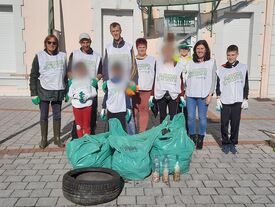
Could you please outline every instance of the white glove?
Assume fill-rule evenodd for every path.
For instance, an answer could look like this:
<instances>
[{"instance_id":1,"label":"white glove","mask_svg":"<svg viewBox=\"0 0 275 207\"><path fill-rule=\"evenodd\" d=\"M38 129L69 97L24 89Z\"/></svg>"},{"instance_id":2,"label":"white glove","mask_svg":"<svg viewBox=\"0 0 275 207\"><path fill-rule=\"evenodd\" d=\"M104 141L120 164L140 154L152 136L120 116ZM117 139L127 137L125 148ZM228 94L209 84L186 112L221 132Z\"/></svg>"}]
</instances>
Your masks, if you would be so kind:
<instances>
[{"instance_id":1,"label":"white glove","mask_svg":"<svg viewBox=\"0 0 275 207\"><path fill-rule=\"evenodd\" d=\"M180 101L179 105L182 109L183 108L187 105L186 104L185 100L183 96L180 96Z\"/></svg>"},{"instance_id":2,"label":"white glove","mask_svg":"<svg viewBox=\"0 0 275 207\"><path fill-rule=\"evenodd\" d=\"M244 99L241 106L242 109L247 110L248 108L248 100L246 99Z\"/></svg>"},{"instance_id":3,"label":"white glove","mask_svg":"<svg viewBox=\"0 0 275 207\"><path fill-rule=\"evenodd\" d=\"M216 111L221 111L222 107L222 103L220 99L217 99L216 102Z\"/></svg>"}]
</instances>

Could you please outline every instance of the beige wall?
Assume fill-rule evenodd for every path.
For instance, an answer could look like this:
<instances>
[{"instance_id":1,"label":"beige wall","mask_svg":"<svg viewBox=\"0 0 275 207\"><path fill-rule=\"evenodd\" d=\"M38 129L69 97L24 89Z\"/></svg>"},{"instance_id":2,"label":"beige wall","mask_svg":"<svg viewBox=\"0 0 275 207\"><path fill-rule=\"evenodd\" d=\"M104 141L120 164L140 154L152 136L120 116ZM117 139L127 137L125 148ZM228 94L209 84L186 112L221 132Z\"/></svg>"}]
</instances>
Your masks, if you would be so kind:
<instances>
[{"instance_id":1,"label":"beige wall","mask_svg":"<svg viewBox=\"0 0 275 207\"><path fill-rule=\"evenodd\" d=\"M25 19L25 29L23 32L23 36L26 46L26 52L24 56L24 60L27 67L28 74L30 72L32 61L36 52L43 50L43 43L44 39L48 32L48 1L42 0L24 0L24 5L22 8L22 14ZM69 56L70 52L74 49L79 47L78 41L78 37L80 33L85 32L91 34L90 30L92 25L91 6L91 0L83 0L79 1L73 0L62 0L63 15L64 21L65 34L66 46L66 50ZM55 26L57 30L60 30L60 13L59 0L55 0Z\"/></svg>"}]
</instances>

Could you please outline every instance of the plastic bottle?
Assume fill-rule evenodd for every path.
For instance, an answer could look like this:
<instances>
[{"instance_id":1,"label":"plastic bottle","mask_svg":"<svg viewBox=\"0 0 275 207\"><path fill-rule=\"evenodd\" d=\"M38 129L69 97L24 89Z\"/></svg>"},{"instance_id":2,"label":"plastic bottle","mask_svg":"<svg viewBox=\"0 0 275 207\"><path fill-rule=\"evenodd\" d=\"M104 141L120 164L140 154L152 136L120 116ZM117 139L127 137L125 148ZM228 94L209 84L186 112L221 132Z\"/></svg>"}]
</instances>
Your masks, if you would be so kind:
<instances>
[{"instance_id":1,"label":"plastic bottle","mask_svg":"<svg viewBox=\"0 0 275 207\"><path fill-rule=\"evenodd\" d=\"M169 163L167 155L166 154L163 160L163 174L162 179L163 183L164 183L168 184L169 182Z\"/></svg>"},{"instance_id":2,"label":"plastic bottle","mask_svg":"<svg viewBox=\"0 0 275 207\"><path fill-rule=\"evenodd\" d=\"M152 180L154 182L159 182L160 180L160 164L159 160L157 156L155 156L153 161L153 165Z\"/></svg>"},{"instance_id":3,"label":"plastic bottle","mask_svg":"<svg viewBox=\"0 0 275 207\"><path fill-rule=\"evenodd\" d=\"M181 172L180 171L180 167L178 159L178 155L177 157L177 160L174 168L173 181L175 182L179 182L180 180Z\"/></svg>"}]
</instances>

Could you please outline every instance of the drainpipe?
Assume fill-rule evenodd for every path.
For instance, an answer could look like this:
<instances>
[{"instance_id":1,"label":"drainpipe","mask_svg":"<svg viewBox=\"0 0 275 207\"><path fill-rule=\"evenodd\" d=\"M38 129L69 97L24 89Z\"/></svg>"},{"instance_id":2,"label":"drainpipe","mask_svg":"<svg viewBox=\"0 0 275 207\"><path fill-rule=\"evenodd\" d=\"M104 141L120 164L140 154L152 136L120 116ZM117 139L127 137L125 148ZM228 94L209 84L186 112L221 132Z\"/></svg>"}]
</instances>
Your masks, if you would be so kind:
<instances>
[{"instance_id":1,"label":"drainpipe","mask_svg":"<svg viewBox=\"0 0 275 207\"><path fill-rule=\"evenodd\" d=\"M268 85L269 79L270 61L271 49L272 35L272 26L273 12L274 4L273 0L265 0L265 12L264 27L263 42L262 55L261 70L261 74L260 93L260 98L267 98L268 94Z\"/></svg>"}]
</instances>

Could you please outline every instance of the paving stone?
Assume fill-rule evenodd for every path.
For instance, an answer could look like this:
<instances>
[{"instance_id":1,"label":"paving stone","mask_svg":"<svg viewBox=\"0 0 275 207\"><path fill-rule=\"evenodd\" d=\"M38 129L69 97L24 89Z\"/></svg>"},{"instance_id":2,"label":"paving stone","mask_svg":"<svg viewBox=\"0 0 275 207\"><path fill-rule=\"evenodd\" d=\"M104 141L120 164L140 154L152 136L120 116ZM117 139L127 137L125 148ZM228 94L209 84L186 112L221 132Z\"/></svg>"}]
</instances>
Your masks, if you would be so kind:
<instances>
[{"instance_id":1,"label":"paving stone","mask_svg":"<svg viewBox=\"0 0 275 207\"><path fill-rule=\"evenodd\" d=\"M216 192L217 191L219 195L235 195L236 194L234 190L231 188L216 188Z\"/></svg>"},{"instance_id":2,"label":"paving stone","mask_svg":"<svg viewBox=\"0 0 275 207\"><path fill-rule=\"evenodd\" d=\"M7 176L7 177L4 182L19 182L23 180L24 176Z\"/></svg>"},{"instance_id":3,"label":"paving stone","mask_svg":"<svg viewBox=\"0 0 275 207\"><path fill-rule=\"evenodd\" d=\"M146 204L155 205L156 203L155 197L153 196L137 196L137 204Z\"/></svg>"},{"instance_id":4,"label":"paving stone","mask_svg":"<svg viewBox=\"0 0 275 207\"><path fill-rule=\"evenodd\" d=\"M231 198L232 199L234 203L247 204L252 203L252 202L248 196L244 195L232 195Z\"/></svg>"},{"instance_id":5,"label":"paving stone","mask_svg":"<svg viewBox=\"0 0 275 207\"><path fill-rule=\"evenodd\" d=\"M0 190L0 197L5 198L5 197L9 197L13 191L14 190L9 190L11 189L7 190Z\"/></svg>"},{"instance_id":6,"label":"paving stone","mask_svg":"<svg viewBox=\"0 0 275 207\"><path fill-rule=\"evenodd\" d=\"M251 190L257 195L268 195L273 193L266 187L251 187Z\"/></svg>"},{"instance_id":7,"label":"paving stone","mask_svg":"<svg viewBox=\"0 0 275 207\"><path fill-rule=\"evenodd\" d=\"M50 193L51 193L51 189L34 189L31 194L30 197L49 197Z\"/></svg>"},{"instance_id":8,"label":"paving stone","mask_svg":"<svg viewBox=\"0 0 275 207\"><path fill-rule=\"evenodd\" d=\"M271 201L264 195L251 195L249 196L253 203L265 203L263 204L267 203L271 203Z\"/></svg>"},{"instance_id":9,"label":"paving stone","mask_svg":"<svg viewBox=\"0 0 275 207\"><path fill-rule=\"evenodd\" d=\"M26 189L43 189L46 184L46 182L32 182L28 183L28 185L26 187Z\"/></svg>"},{"instance_id":10,"label":"paving stone","mask_svg":"<svg viewBox=\"0 0 275 207\"><path fill-rule=\"evenodd\" d=\"M263 180L254 180L253 182L259 187L272 187L273 185L271 182Z\"/></svg>"},{"instance_id":11,"label":"paving stone","mask_svg":"<svg viewBox=\"0 0 275 207\"><path fill-rule=\"evenodd\" d=\"M148 196L152 196L163 195L162 190L161 188L144 188L145 195Z\"/></svg>"},{"instance_id":12,"label":"paving stone","mask_svg":"<svg viewBox=\"0 0 275 207\"><path fill-rule=\"evenodd\" d=\"M61 188L62 184L62 182L47 182L46 186L44 187L47 188L55 188L53 189Z\"/></svg>"},{"instance_id":13,"label":"paving stone","mask_svg":"<svg viewBox=\"0 0 275 207\"><path fill-rule=\"evenodd\" d=\"M62 189L52 189L50 195L50 197L62 197L63 196L63 192ZM47 190L49 189L45 189L43 190Z\"/></svg>"},{"instance_id":14,"label":"paving stone","mask_svg":"<svg viewBox=\"0 0 275 207\"><path fill-rule=\"evenodd\" d=\"M243 188L233 188L236 193L236 194L241 195L253 195L254 193L250 188L246 187L241 187Z\"/></svg>"},{"instance_id":15,"label":"paving stone","mask_svg":"<svg viewBox=\"0 0 275 207\"><path fill-rule=\"evenodd\" d=\"M187 186L191 188L194 187L204 187L203 182L199 180L190 180L186 181Z\"/></svg>"},{"instance_id":16,"label":"paving stone","mask_svg":"<svg viewBox=\"0 0 275 207\"><path fill-rule=\"evenodd\" d=\"M175 200L173 196L167 196L163 195L165 196L156 196L156 200L157 204L174 204L175 202Z\"/></svg>"},{"instance_id":17,"label":"paving stone","mask_svg":"<svg viewBox=\"0 0 275 207\"><path fill-rule=\"evenodd\" d=\"M178 195L174 196L174 197L177 204L175 205L181 206L183 204L193 204L196 202L192 199L194 198L190 195Z\"/></svg>"},{"instance_id":18,"label":"paving stone","mask_svg":"<svg viewBox=\"0 0 275 207\"><path fill-rule=\"evenodd\" d=\"M213 195L212 197L215 203L220 204L226 204L233 203L233 202L230 197L231 196L225 195Z\"/></svg>"},{"instance_id":19,"label":"paving stone","mask_svg":"<svg viewBox=\"0 0 275 207\"><path fill-rule=\"evenodd\" d=\"M7 187L11 184L8 182L4 183L0 183L0 190L4 190L8 188Z\"/></svg>"},{"instance_id":20,"label":"paving stone","mask_svg":"<svg viewBox=\"0 0 275 207\"><path fill-rule=\"evenodd\" d=\"M201 196L202 195L216 195L217 194L217 190L216 192L215 188L198 188L198 190Z\"/></svg>"},{"instance_id":21,"label":"paving stone","mask_svg":"<svg viewBox=\"0 0 275 207\"><path fill-rule=\"evenodd\" d=\"M14 190L12 194L11 193L10 197L22 198L20 197L30 197L32 190Z\"/></svg>"},{"instance_id":22,"label":"paving stone","mask_svg":"<svg viewBox=\"0 0 275 207\"><path fill-rule=\"evenodd\" d=\"M163 192L163 194L164 196L173 195L171 196L176 195L181 195L180 189L178 188L163 188L162 190Z\"/></svg>"},{"instance_id":23,"label":"paving stone","mask_svg":"<svg viewBox=\"0 0 275 207\"><path fill-rule=\"evenodd\" d=\"M228 187L239 187L237 183L238 182L233 181L229 180L231 181L224 180L222 180L219 182L223 185L222 186L227 188Z\"/></svg>"},{"instance_id":24,"label":"paving stone","mask_svg":"<svg viewBox=\"0 0 275 207\"><path fill-rule=\"evenodd\" d=\"M20 206L24 207L29 206L35 206L36 203L38 199L36 198L19 198L19 199L16 204L15 206Z\"/></svg>"},{"instance_id":25,"label":"paving stone","mask_svg":"<svg viewBox=\"0 0 275 207\"><path fill-rule=\"evenodd\" d=\"M36 206L44 206L42 207L49 206L55 206L57 202L58 198L39 198L36 204Z\"/></svg>"},{"instance_id":26,"label":"paving stone","mask_svg":"<svg viewBox=\"0 0 275 207\"><path fill-rule=\"evenodd\" d=\"M24 177L23 182L32 182L39 181L40 180L42 176L38 175L34 175L36 176L25 176L25 179Z\"/></svg>"},{"instance_id":27,"label":"paving stone","mask_svg":"<svg viewBox=\"0 0 275 207\"><path fill-rule=\"evenodd\" d=\"M17 201L19 199L17 198L0 198L1 207L13 207Z\"/></svg>"},{"instance_id":28,"label":"paving stone","mask_svg":"<svg viewBox=\"0 0 275 207\"><path fill-rule=\"evenodd\" d=\"M203 182L206 187L221 187L221 186L220 182L215 180L216 181L210 180L205 180L207 181L203 181Z\"/></svg>"},{"instance_id":29,"label":"paving stone","mask_svg":"<svg viewBox=\"0 0 275 207\"><path fill-rule=\"evenodd\" d=\"M136 196L119 196L117 200L117 204L136 204ZM145 199L145 195L143 198ZM144 203L140 203L138 204L142 204Z\"/></svg>"},{"instance_id":30,"label":"paving stone","mask_svg":"<svg viewBox=\"0 0 275 207\"><path fill-rule=\"evenodd\" d=\"M212 196L204 195L194 195L193 198L195 202L195 203L200 204L209 204L213 203L213 201L211 197Z\"/></svg>"},{"instance_id":31,"label":"paving stone","mask_svg":"<svg viewBox=\"0 0 275 207\"><path fill-rule=\"evenodd\" d=\"M26 182L13 182L12 184L11 182L7 189L25 189L25 187L26 187L28 183Z\"/></svg>"},{"instance_id":32,"label":"paving stone","mask_svg":"<svg viewBox=\"0 0 275 207\"><path fill-rule=\"evenodd\" d=\"M144 195L144 189L142 188L126 188L126 195Z\"/></svg>"},{"instance_id":33,"label":"paving stone","mask_svg":"<svg viewBox=\"0 0 275 207\"><path fill-rule=\"evenodd\" d=\"M46 175L42 176L42 177L40 181L46 181L44 182L53 181L57 181L60 176L58 175Z\"/></svg>"}]
</instances>

